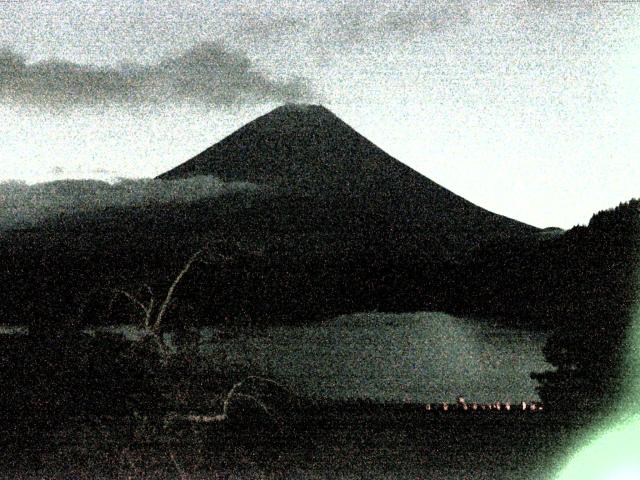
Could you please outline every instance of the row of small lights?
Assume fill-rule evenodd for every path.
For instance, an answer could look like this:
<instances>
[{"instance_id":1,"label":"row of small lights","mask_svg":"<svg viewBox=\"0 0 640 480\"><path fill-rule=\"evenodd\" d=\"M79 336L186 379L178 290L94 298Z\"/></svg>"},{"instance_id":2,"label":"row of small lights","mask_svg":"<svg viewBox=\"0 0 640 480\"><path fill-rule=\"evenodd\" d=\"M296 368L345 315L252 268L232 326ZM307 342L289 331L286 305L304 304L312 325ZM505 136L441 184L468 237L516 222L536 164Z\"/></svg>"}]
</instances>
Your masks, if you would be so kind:
<instances>
[{"instance_id":1,"label":"row of small lights","mask_svg":"<svg viewBox=\"0 0 640 480\"><path fill-rule=\"evenodd\" d=\"M509 402L503 403L498 401L490 404L479 404L475 402L468 404L461 397L456 404L449 404L447 401L436 405L428 404L424 407L428 411L433 411L437 410L445 412L453 409L467 411L522 411L539 412L544 411L544 407L542 403L532 402L528 403L523 400L517 407Z\"/></svg>"}]
</instances>

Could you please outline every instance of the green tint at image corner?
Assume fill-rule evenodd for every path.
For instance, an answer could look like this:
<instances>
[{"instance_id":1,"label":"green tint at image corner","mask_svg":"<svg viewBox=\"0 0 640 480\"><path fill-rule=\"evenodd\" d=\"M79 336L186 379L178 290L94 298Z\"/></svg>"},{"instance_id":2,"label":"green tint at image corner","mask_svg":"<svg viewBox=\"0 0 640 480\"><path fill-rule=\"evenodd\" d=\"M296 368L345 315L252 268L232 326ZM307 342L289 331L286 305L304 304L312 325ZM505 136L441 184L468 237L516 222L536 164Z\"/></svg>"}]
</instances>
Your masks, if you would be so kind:
<instances>
[{"instance_id":1,"label":"green tint at image corner","mask_svg":"<svg viewBox=\"0 0 640 480\"><path fill-rule=\"evenodd\" d=\"M596 434L594 438L587 442L587 446L578 452L570 461L557 478L557 480L640 480L640 415L635 415L608 428L604 428L602 434Z\"/></svg>"},{"instance_id":2,"label":"green tint at image corner","mask_svg":"<svg viewBox=\"0 0 640 480\"><path fill-rule=\"evenodd\" d=\"M624 409L628 415L624 417L612 418L608 423L595 430L593 435L588 436L584 446L574 455L556 478L560 480L640 480L640 308L636 302L636 310L632 327L628 339L626 360L627 374L626 394L624 400Z\"/></svg>"}]
</instances>

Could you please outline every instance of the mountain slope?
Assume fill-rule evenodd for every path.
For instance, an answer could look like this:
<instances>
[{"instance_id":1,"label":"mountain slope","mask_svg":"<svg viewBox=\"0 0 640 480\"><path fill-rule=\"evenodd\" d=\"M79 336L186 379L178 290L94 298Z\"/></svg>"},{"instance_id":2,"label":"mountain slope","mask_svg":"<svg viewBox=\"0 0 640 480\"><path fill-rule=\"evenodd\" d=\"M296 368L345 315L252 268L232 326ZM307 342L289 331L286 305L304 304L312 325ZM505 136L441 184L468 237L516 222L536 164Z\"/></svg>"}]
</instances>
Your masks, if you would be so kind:
<instances>
[{"instance_id":1,"label":"mountain slope","mask_svg":"<svg viewBox=\"0 0 640 480\"><path fill-rule=\"evenodd\" d=\"M243 181L272 184L283 191L295 194L303 193L318 196L337 196L381 216L395 225L438 225L452 222L451 229L478 230L478 234L531 233L536 229L519 222L491 213L454 194L390 156L361 135L324 107L315 105L285 105L251 122L195 157L158 177L162 179L184 178L195 175L213 175L227 181Z\"/></svg>"}]
</instances>

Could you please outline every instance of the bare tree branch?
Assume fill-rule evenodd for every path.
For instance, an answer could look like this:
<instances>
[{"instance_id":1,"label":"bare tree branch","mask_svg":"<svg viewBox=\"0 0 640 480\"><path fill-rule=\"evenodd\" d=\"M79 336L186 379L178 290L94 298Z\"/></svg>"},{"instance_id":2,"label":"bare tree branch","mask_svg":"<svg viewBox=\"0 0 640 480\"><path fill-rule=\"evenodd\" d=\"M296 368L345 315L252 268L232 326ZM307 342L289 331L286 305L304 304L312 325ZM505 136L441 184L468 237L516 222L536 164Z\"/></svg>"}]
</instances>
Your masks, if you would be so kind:
<instances>
[{"instance_id":1,"label":"bare tree branch","mask_svg":"<svg viewBox=\"0 0 640 480\"><path fill-rule=\"evenodd\" d=\"M204 250L199 250L191 256L183 268L175 278L167 292L167 294L161 306L152 329L156 331L160 328L163 319L166 311L171 301L176 288L182 279L189 271L194 263L202 254Z\"/></svg>"},{"instance_id":2,"label":"bare tree branch","mask_svg":"<svg viewBox=\"0 0 640 480\"><path fill-rule=\"evenodd\" d=\"M152 296L150 300L149 306L147 312L145 316L144 323L145 330L149 330L151 326L150 324L151 320L151 315L154 309L155 305L155 298Z\"/></svg>"},{"instance_id":3,"label":"bare tree branch","mask_svg":"<svg viewBox=\"0 0 640 480\"><path fill-rule=\"evenodd\" d=\"M271 379L264 377L252 375L246 378L246 380L257 380L261 382L266 383L277 386L278 387L286 391L291 397L295 396L294 392L288 387L272 379Z\"/></svg>"},{"instance_id":4,"label":"bare tree branch","mask_svg":"<svg viewBox=\"0 0 640 480\"><path fill-rule=\"evenodd\" d=\"M228 412L230 405L230 404L237 389L239 388L243 385L243 381L240 381L233 385L231 389L227 392L227 394L223 403L223 408L222 415L226 417L228 416Z\"/></svg>"},{"instance_id":5,"label":"bare tree branch","mask_svg":"<svg viewBox=\"0 0 640 480\"><path fill-rule=\"evenodd\" d=\"M167 346L161 337L155 332L151 330L147 330L146 332L148 336L150 336L158 346L158 351L159 351L164 362L166 362L170 352Z\"/></svg>"},{"instance_id":6,"label":"bare tree branch","mask_svg":"<svg viewBox=\"0 0 640 480\"><path fill-rule=\"evenodd\" d=\"M241 393L236 393L235 396L237 398L244 398L252 401L256 403L266 414L270 416L274 416L274 415L270 408L263 402L258 398L252 395L245 394Z\"/></svg>"},{"instance_id":7,"label":"bare tree branch","mask_svg":"<svg viewBox=\"0 0 640 480\"><path fill-rule=\"evenodd\" d=\"M119 289L115 288L113 292L123 295L136 305L139 306L145 315L149 315L150 313L150 309L146 306L136 297L132 294L126 291Z\"/></svg>"},{"instance_id":8,"label":"bare tree branch","mask_svg":"<svg viewBox=\"0 0 640 480\"><path fill-rule=\"evenodd\" d=\"M172 282L160 307L156 315L156 297L152 289L147 283L143 285L149 293L150 297L147 305L134 294L125 290L117 288L112 290L116 295L111 300L109 304L109 311L112 310L114 301L117 295L121 295L128 299L131 303L139 308L142 316L142 329L145 336L151 337L158 347L158 348L165 362L171 353L162 336L160 328L165 315L174 298L175 291L180 282L189 271L197 260L199 260L205 249L201 249L192 255Z\"/></svg>"},{"instance_id":9,"label":"bare tree branch","mask_svg":"<svg viewBox=\"0 0 640 480\"><path fill-rule=\"evenodd\" d=\"M178 418L183 418L188 421L196 423L213 423L226 421L228 417L226 414L219 414L215 415L187 415L183 417Z\"/></svg>"},{"instance_id":10,"label":"bare tree branch","mask_svg":"<svg viewBox=\"0 0 640 480\"><path fill-rule=\"evenodd\" d=\"M213 423L226 421L229 417L229 411L233 400L241 398L252 401L257 405L268 415L272 417L275 416L273 410L257 396L239 392L239 389L243 387L248 380L257 380L261 382L276 385L288 391L290 390L274 380L268 378L257 376L249 376L244 379L236 383L229 389L224 398L222 406L222 412L218 414L193 414L181 415L176 413L172 413L165 419L165 425L177 419L182 419L190 422L199 423Z\"/></svg>"}]
</instances>

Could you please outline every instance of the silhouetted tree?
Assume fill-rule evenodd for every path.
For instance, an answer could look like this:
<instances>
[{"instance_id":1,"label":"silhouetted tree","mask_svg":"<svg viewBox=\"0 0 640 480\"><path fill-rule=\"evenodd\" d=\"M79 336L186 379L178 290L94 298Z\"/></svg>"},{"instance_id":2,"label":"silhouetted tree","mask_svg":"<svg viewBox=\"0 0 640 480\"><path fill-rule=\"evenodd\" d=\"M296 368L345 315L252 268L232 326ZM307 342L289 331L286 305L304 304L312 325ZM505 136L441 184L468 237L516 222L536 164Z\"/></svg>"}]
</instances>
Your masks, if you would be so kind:
<instances>
[{"instance_id":1,"label":"silhouetted tree","mask_svg":"<svg viewBox=\"0 0 640 480\"><path fill-rule=\"evenodd\" d=\"M564 235L567 271L563 287L562 304L558 305L556 325L544 348L546 358L557 370L531 375L540 382L539 392L545 403L568 410L587 409L595 410L619 399L625 376L624 361L629 346L626 342L638 289L637 278L640 255L640 200L633 200L614 209L597 213L591 220L587 228L581 227L573 229Z\"/></svg>"}]
</instances>

